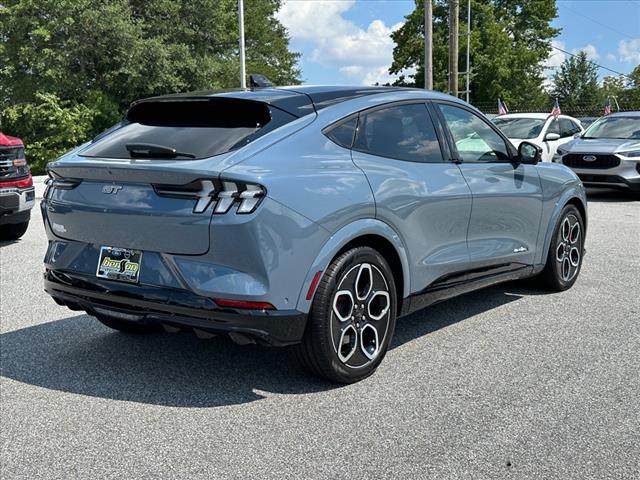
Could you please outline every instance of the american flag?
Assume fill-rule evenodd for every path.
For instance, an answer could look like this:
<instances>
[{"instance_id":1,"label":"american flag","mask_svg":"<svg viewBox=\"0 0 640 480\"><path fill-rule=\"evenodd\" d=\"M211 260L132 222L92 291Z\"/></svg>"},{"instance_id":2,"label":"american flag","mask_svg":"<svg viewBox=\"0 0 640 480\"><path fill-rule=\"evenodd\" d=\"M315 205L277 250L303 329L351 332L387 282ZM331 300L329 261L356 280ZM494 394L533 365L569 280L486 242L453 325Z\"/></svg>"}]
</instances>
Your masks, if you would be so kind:
<instances>
[{"instance_id":1,"label":"american flag","mask_svg":"<svg viewBox=\"0 0 640 480\"><path fill-rule=\"evenodd\" d=\"M505 103L498 99L498 115L504 115L508 113L508 110Z\"/></svg>"},{"instance_id":2,"label":"american flag","mask_svg":"<svg viewBox=\"0 0 640 480\"><path fill-rule=\"evenodd\" d=\"M558 100L556 97L554 106L551 112L551 116L553 116L556 120L561 115L561 111Z\"/></svg>"},{"instance_id":3,"label":"american flag","mask_svg":"<svg viewBox=\"0 0 640 480\"><path fill-rule=\"evenodd\" d=\"M604 114L605 116L610 114L611 112L611 104L610 97L607 97L607 99L605 103Z\"/></svg>"}]
</instances>

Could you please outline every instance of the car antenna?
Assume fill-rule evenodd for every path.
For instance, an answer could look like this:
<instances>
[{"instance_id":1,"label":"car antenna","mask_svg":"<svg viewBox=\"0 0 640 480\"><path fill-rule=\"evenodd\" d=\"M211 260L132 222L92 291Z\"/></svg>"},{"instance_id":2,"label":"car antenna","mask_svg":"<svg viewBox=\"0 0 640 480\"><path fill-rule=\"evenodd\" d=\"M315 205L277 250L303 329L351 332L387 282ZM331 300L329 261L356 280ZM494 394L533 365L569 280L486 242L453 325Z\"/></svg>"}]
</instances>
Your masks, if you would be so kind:
<instances>
[{"instance_id":1,"label":"car antenna","mask_svg":"<svg viewBox=\"0 0 640 480\"><path fill-rule=\"evenodd\" d=\"M251 74L249 77L249 86L252 88L261 88L272 87L274 86L273 82L263 75L259 74Z\"/></svg>"}]
</instances>

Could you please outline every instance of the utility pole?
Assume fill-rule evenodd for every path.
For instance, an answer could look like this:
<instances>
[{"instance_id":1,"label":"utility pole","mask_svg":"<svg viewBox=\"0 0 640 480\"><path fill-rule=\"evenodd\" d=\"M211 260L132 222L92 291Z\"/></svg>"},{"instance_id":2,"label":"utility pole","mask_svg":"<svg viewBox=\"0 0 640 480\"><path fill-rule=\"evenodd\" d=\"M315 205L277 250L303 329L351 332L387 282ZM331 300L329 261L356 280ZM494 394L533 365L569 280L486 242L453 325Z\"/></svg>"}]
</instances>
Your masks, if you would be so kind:
<instances>
[{"instance_id":1,"label":"utility pole","mask_svg":"<svg viewBox=\"0 0 640 480\"><path fill-rule=\"evenodd\" d=\"M244 27L244 23L243 0L238 0L239 27L239 35L240 39L239 41L240 63L240 85L242 89L246 88L245 57L245 44Z\"/></svg>"},{"instance_id":2,"label":"utility pole","mask_svg":"<svg viewBox=\"0 0 640 480\"><path fill-rule=\"evenodd\" d=\"M466 84L465 86L466 102L469 103L470 95L470 44L471 22L471 0L468 0L467 9L467 27L466 38L467 42L466 61Z\"/></svg>"},{"instance_id":3,"label":"utility pole","mask_svg":"<svg viewBox=\"0 0 640 480\"><path fill-rule=\"evenodd\" d=\"M458 20L459 16L459 0L449 0L449 77L448 86L449 94L457 97L458 93L458 54L459 32L459 24Z\"/></svg>"},{"instance_id":4,"label":"utility pole","mask_svg":"<svg viewBox=\"0 0 640 480\"><path fill-rule=\"evenodd\" d=\"M424 62L425 89L429 90L433 90L433 57L432 53L433 41L432 5L432 0L424 0L425 19L425 32L424 53L425 57Z\"/></svg>"}]
</instances>

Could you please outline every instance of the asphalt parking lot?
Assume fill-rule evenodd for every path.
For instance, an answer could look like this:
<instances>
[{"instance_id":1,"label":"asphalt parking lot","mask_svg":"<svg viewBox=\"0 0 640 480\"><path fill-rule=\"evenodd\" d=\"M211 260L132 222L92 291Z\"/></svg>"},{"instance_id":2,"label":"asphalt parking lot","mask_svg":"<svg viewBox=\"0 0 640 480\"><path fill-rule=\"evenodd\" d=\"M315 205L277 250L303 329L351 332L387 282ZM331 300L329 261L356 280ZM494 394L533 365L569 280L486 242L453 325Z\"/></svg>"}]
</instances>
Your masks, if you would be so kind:
<instances>
[{"instance_id":1,"label":"asphalt parking lot","mask_svg":"<svg viewBox=\"0 0 640 480\"><path fill-rule=\"evenodd\" d=\"M376 375L356 385L338 387L307 377L293 364L285 350L236 345L223 338L203 341L188 333L133 337L111 331L91 318L58 306L42 291L41 264L46 244L40 213L34 208L32 224L22 241L0 244L1 356L1 478L13 478L518 478L632 479L640 477L640 201L621 193L603 192L590 194L587 254L579 282L568 292L550 295L518 283L499 286L436 305L399 321L393 346Z\"/></svg>"}]
</instances>

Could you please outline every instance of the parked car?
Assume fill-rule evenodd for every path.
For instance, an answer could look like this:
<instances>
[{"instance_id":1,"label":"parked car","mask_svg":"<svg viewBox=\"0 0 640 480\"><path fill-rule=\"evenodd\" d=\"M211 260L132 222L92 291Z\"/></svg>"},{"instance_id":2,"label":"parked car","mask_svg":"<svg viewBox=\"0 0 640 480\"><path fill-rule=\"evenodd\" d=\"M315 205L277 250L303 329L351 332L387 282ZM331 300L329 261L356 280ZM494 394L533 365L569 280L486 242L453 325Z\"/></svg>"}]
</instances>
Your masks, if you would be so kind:
<instances>
[{"instance_id":1,"label":"parked car","mask_svg":"<svg viewBox=\"0 0 640 480\"><path fill-rule=\"evenodd\" d=\"M587 186L594 187L618 188L640 192L640 112L617 112L601 118L595 122L579 137L559 148L553 162L561 163L573 169Z\"/></svg>"},{"instance_id":2,"label":"parked car","mask_svg":"<svg viewBox=\"0 0 640 480\"><path fill-rule=\"evenodd\" d=\"M516 147L524 140L539 146L542 150L542 161L551 162L558 146L562 145L572 140L575 136L583 131L580 121L572 117L561 115L557 119L545 113L516 113L503 115L494 118L493 121Z\"/></svg>"},{"instance_id":3,"label":"parked car","mask_svg":"<svg viewBox=\"0 0 640 480\"><path fill-rule=\"evenodd\" d=\"M25 156L25 151L23 143L19 138L8 136L0 132L0 240L14 240L20 238L27 230L30 218L30 211L35 203L35 195L33 182Z\"/></svg>"},{"instance_id":4,"label":"parked car","mask_svg":"<svg viewBox=\"0 0 640 480\"><path fill-rule=\"evenodd\" d=\"M45 289L57 303L89 313L109 327L126 332L149 332L162 325L228 335L236 342L292 346L306 369L337 382L355 382L368 376L378 367L389 347L398 317L459 294L505 281L536 276L553 291L573 286L581 267L587 222L585 190L574 172L558 164L539 164L540 147L522 141L518 151L482 113L452 96L422 90L385 87L299 87L155 97L133 103L122 126L60 158L48 167L51 179L41 205L49 243L45 259Z\"/></svg>"}]
</instances>

